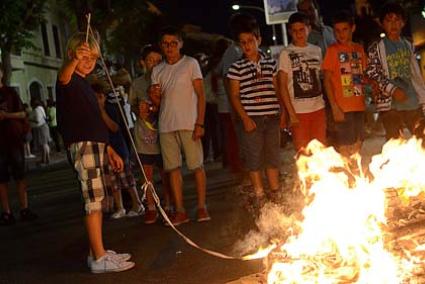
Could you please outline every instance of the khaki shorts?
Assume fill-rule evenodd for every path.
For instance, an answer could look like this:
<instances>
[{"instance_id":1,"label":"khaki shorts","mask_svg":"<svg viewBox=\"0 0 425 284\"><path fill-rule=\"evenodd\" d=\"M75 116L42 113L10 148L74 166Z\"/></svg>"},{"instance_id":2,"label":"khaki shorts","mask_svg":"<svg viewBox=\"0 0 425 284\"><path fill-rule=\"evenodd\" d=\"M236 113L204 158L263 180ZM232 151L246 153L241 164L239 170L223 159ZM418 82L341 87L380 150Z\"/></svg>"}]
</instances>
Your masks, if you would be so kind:
<instances>
[{"instance_id":1,"label":"khaki shorts","mask_svg":"<svg viewBox=\"0 0 425 284\"><path fill-rule=\"evenodd\" d=\"M194 141L192 138L193 131L187 130L181 130L177 131L165 133L160 133L160 139L161 153L163 158L164 166L164 171L170 171L182 167L182 157L181 153L183 152L185 156L186 163L189 170L194 170L203 167L203 151L201 139Z\"/></svg>"}]
</instances>

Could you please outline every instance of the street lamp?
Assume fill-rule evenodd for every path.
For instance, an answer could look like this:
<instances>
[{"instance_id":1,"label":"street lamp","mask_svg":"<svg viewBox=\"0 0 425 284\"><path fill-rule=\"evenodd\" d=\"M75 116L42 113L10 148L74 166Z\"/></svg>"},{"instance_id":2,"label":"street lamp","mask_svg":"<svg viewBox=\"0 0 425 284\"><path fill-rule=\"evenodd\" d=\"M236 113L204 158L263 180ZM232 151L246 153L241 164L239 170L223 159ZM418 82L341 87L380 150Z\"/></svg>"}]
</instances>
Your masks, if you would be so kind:
<instances>
[{"instance_id":1,"label":"street lamp","mask_svg":"<svg viewBox=\"0 0 425 284\"><path fill-rule=\"evenodd\" d=\"M265 11L263 8L255 6L249 5L243 5L235 4L231 6L234 11L237 11L241 9L251 9L259 11L263 13L264 15ZM275 30L275 26L274 25L270 25L272 26L272 32L273 34L272 39L274 43L274 45L277 45L277 39Z\"/></svg>"}]
</instances>

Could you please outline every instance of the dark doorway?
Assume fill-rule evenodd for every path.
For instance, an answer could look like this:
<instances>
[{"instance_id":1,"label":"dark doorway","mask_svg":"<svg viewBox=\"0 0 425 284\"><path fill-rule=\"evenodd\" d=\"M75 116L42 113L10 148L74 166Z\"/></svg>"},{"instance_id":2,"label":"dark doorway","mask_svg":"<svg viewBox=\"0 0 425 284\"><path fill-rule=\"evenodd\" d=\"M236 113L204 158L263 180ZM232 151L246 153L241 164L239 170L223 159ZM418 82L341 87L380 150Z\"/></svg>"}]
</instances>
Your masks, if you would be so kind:
<instances>
[{"instance_id":1,"label":"dark doorway","mask_svg":"<svg viewBox=\"0 0 425 284\"><path fill-rule=\"evenodd\" d=\"M42 101L42 88L41 84L35 81L31 83L29 89L30 89L30 93L31 101L35 100L36 99L40 101Z\"/></svg>"}]
</instances>

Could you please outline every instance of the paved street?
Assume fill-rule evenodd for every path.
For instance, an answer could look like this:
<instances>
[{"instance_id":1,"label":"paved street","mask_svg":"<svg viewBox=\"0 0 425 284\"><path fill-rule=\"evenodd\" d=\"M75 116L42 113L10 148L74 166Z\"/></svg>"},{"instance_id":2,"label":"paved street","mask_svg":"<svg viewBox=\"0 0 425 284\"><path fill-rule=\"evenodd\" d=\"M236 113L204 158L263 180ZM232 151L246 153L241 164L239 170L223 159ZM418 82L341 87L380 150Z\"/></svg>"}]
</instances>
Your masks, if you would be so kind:
<instances>
[{"instance_id":1,"label":"paved street","mask_svg":"<svg viewBox=\"0 0 425 284\"><path fill-rule=\"evenodd\" d=\"M29 176L30 190L30 205L41 216L35 223L18 223L13 227L0 227L1 248L0 283L181 283L225 283L262 270L262 261L253 261L223 260L206 254L187 245L179 236L159 222L153 225L144 225L141 218L114 220L105 219L104 232L106 247L120 251L131 252L136 263L136 268L128 272L99 275L90 274L85 264L85 258L87 254L87 244L82 219L82 209L79 192L72 172L66 164L62 163L49 168L33 170ZM255 227L252 216L243 208L240 196L237 192L237 182L233 176L221 168L218 163L206 164L208 180L208 196L209 210L213 220L202 224L193 221L178 228L203 247L228 254L233 253L235 243L243 238L245 234ZM193 180L189 176L185 176L185 188L186 206L194 218L196 197ZM363 152L368 156L377 152L382 144L382 137L367 140ZM291 150L282 152L282 172L285 166L292 166L291 158L295 152ZM11 197L14 207L17 208L15 191L11 189Z\"/></svg>"},{"instance_id":2,"label":"paved street","mask_svg":"<svg viewBox=\"0 0 425 284\"><path fill-rule=\"evenodd\" d=\"M30 174L30 203L40 216L36 222L28 224L20 222L11 227L0 227L2 261L0 267L0 283L223 283L262 270L261 261L246 262L223 260L208 255L189 246L169 228L160 223L153 225L144 225L141 218L114 220L105 220L104 231L106 247L121 251L131 252L136 263L136 268L128 272L103 275L92 275L85 266L87 247L81 215L81 206L79 193L71 170L65 165L57 165L53 168L35 171ZM219 168L218 164L210 164L208 172L209 182L209 206L213 221L205 223L192 222L179 227L187 235L204 247L228 254L232 253L232 245L253 227L252 219L237 203L234 188L235 183L230 174ZM195 194L193 190L193 181L186 179L186 198L187 209L195 208ZM12 189L11 196L16 209L16 193Z\"/></svg>"}]
</instances>

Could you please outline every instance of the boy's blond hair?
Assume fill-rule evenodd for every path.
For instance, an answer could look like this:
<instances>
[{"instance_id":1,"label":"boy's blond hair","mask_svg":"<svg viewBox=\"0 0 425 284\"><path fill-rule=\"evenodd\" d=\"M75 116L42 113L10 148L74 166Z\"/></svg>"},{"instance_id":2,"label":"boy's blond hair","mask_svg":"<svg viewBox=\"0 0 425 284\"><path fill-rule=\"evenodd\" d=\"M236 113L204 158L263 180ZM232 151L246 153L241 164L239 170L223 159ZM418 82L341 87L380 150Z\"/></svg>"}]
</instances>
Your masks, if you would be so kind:
<instances>
[{"instance_id":1,"label":"boy's blond hair","mask_svg":"<svg viewBox=\"0 0 425 284\"><path fill-rule=\"evenodd\" d=\"M70 37L67 43L67 51L70 51L75 52L78 46L79 46L86 41L86 33L81 32L77 32ZM91 35L89 35L88 38L88 44L91 50L98 56L100 55L100 47L97 40Z\"/></svg>"}]
</instances>

